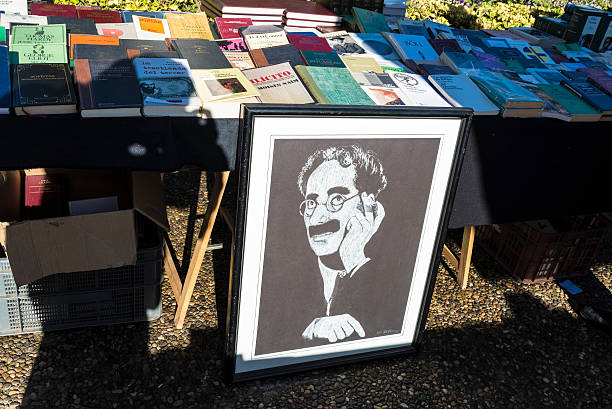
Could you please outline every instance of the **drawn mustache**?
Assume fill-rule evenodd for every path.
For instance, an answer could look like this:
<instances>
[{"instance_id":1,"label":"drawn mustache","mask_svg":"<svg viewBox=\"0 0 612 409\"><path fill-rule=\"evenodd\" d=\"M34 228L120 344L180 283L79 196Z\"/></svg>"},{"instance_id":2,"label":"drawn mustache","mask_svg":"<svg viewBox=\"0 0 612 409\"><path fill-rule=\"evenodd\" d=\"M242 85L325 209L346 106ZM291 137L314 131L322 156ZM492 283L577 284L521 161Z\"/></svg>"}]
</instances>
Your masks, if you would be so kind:
<instances>
[{"instance_id":1,"label":"drawn mustache","mask_svg":"<svg viewBox=\"0 0 612 409\"><path fill-rule=\"evenodd\" d=\"M340 224L338 220L332 220L318 225L314 225L309 227L309 233L310 237L326 233L332 233L338 231L340 228Z\"/></svg>"}]
</instances>

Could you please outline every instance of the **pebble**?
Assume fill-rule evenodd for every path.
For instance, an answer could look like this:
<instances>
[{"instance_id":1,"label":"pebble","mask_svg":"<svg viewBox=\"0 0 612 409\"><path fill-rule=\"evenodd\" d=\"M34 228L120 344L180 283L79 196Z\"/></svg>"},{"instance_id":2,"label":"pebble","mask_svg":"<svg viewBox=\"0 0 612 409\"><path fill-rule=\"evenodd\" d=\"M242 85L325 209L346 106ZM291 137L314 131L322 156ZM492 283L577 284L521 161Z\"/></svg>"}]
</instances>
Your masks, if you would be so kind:
<instances>
[{"instance_id":1,"label":"pebble","mask_svg":"<svg viewBox=\"0 0 612 409\"><path fill-rule=\"evenodd\" d=\"M0 337L0 407L83 408L121 408L126 407L168 409L176 407L247 408L400 408L575 407L578 400L586 407L612 408L612 384L606 375L612 373L608 336L583 324L569 306L566 295L553 283L525 284L515 281L476 244L467 290L460 290L446 269L439 267L424 333L418 353L229 385L223 383L224 330L231 235L223 223L218 221L211 242L228 244L224 249L206 253L189 308L184 330L173 329L173 314L176 304L167 279L162 282L162 318L152 322L84 328L55 332ZM192 171L165 174L168 216L173 229L169 235L179 258L183 256L191 197L199 196L198 213L203 214L206 209L205 177L199 178ZM597 300L607 301L612 289L612 245L610 241L592 269L592 279L575 280ZM451 230L447 242L456 252L461 243L460 231ZM224 206L231 210L236 186L229 184ZM196 219L192 228L197 232L202 219Z\"/></svg>"}]
</instances>

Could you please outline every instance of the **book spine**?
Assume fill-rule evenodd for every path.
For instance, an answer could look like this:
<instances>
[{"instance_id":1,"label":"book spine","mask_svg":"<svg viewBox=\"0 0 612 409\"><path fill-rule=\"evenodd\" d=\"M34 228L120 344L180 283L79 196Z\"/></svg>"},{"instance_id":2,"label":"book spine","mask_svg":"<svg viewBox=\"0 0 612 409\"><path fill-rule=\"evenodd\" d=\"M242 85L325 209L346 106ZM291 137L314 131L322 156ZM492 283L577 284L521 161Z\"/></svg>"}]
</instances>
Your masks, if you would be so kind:
<instances>
[{"instance_id":1,"label":"book spine","mask_svg":"<svg viewBox=\"0 0 612 409\"><path fill-rule=\"evenodd\" d=\"M305 66L296 66L295 70L301 78L304 84L319 103L324 104L329 104L328 100L317 85Z\"/></svg>"},{"instance_id":2,"label":"book spine","mask_svg":"<svg viewBox=\"0 0 612 409\"><path fill-rule=\"evenodd\" d=\"M89 65L89 61L85 59L74 59L74 75L80 98L81 109L93 109L96 107L94 98L92 78Z\"/></svg>"},{"instance_id":3,"label":"book spine","mask_svg":"<svg viewBox=\"0 0 612 409\"><path fill-rule=\"evenodd\" d=\"M264 67L268 65L269 65L267 60L263 52L263 49L256 49L249 51L249 52L253 61L257 68L258 67Z\"/></svg>"}]
</instances>

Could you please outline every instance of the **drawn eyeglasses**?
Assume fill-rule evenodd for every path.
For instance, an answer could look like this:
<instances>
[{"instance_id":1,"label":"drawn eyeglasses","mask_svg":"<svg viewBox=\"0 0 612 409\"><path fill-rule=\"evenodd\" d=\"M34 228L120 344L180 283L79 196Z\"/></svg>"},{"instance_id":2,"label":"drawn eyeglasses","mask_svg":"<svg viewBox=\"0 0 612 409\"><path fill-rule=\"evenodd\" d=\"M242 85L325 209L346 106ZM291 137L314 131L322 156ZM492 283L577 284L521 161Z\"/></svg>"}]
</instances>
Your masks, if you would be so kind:
<instances>
[{"instance_id":1,"label":"drawn eyeglasses","mask_svg":"<svg viewBox=\"0 0 612 409\"><path fill-rule=\"evenodd\" d=\"M324 205L329 212L337 212L342 209L345 202L359 195L359 193L346 197L339 193L334 193L329 196L326 203L318 203L317 201L310 199L305 200L300 204L299 211L300 215L310 217L314 212L318 205Z\"/></svg>"}]
</instances>

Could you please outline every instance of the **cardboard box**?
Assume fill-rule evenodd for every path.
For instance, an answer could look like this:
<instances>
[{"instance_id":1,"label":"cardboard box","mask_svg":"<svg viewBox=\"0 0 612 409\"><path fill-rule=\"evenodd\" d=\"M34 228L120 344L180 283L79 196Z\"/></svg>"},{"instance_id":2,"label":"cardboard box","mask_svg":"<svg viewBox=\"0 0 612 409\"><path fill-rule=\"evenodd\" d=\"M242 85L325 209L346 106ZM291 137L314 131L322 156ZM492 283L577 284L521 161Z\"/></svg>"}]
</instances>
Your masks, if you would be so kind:
<instances>
[{"instance_id":1,"label":"cardboard box","mask_svg":"<svg viewBox=\"0 0 612 409\"><path fill-rule=\"evenodd\" d=\"M119 211L75 216L58 217L35 220L24 220L22 187L24 182L24 173L19 171L2 172L0 180L0 242L6 251L16 283L22 285L52 274L68 272L97 270L135 264L137 248L137 215L141 214L165 230L169 230L161 179L159 173L149 172L111 172L67 170L63 172L66 185L66 200L84 200L110 196L118 196Z\"/></svg>"}]
</instances>

